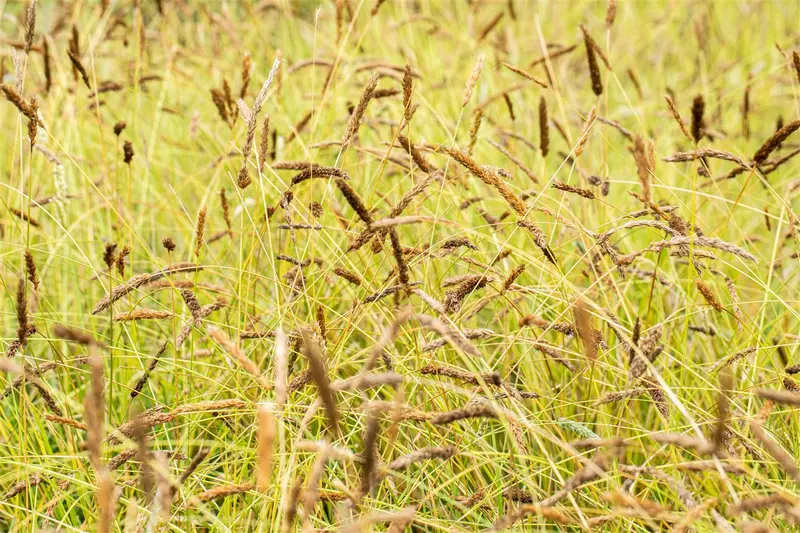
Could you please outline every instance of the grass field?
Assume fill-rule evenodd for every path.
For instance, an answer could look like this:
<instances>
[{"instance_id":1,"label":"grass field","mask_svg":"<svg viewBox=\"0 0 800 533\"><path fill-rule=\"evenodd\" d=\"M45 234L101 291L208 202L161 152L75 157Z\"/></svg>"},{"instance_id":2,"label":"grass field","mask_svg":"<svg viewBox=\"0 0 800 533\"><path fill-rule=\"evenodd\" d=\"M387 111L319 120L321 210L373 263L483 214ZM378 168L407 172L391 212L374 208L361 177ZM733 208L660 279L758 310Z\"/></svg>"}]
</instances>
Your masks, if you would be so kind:
<instances>
[{"instance_id":1,"label":"grass field","mask_svg":"<svg viewBox=\"0 0 800 533\"><path fill-rule=\"evenodd\" d=\"M3 97L0 101L0 333L6 355L0 362L0 531L673 531L800 531L800 384L791 376L799 371L800 156L800 4L788 2L598 2L385 0L206 2L190 0L0 2Z\"/></svg>"}]
</instances>

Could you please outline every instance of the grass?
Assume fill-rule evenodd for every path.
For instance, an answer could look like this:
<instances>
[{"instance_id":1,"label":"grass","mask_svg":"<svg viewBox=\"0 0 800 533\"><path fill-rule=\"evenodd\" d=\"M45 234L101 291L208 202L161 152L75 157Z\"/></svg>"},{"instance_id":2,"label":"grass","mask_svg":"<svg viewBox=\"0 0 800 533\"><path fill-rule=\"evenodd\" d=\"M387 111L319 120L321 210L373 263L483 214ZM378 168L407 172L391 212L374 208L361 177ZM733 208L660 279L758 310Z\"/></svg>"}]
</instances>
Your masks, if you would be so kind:
<instances>
[{"instance_id":1,"label":"grass","mask_svg":"<svg viewBox=\"0 0 800 533\"><path fill-rule=\"evenodd\" d=\"M27 3L0 2L4 92L0 154L0 267L2 340L9 355L0 367L0 530L7 531L350 531L601 530L789 531L800 518L796 398L773 393L798 390L786 368L797 364L798 272L796 135L768 143L779 126L800 119L800 74L792 64L799 7L787 4L621 2L610 25L605 2L409 2L130 2L38 2L35 25L26 22ZM276 58L280 65L248 136L248 116ZM349 249L368 224L392 217L362 248ZM142 276L183 262L183 269L143 283ZM36 95L40 125L22 113ZM96 304L115 290L126 293L95 313ZM669 95L685 126L679 124L663 95ZM405 209L392 209L418 184ZM87 76L74 73L68 49ZM539 126L542 97L549 119ZM252 81L242 93L243 65Z\"/></svg>"}]
</instances>

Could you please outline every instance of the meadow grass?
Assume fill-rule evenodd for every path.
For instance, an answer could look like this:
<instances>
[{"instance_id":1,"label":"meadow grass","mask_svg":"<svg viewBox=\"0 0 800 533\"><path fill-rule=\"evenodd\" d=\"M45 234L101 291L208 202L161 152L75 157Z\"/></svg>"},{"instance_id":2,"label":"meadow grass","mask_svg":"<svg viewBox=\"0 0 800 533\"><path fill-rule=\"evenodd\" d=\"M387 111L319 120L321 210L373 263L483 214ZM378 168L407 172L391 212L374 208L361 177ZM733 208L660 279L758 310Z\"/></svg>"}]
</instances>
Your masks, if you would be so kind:
<instances>
[{"instance_id":1,"label":"meadow grass","mask_svg":"<svg viewBox=\"0 0 800 533\"><path fill-rule=\"evenodd\" d=\"M206 3L192 0L0 3L3 141L0 145L0 319L5 357L0 365L0 531L587 531L791 531L800 521L797 357L798 331L798 167L800 112L799 5L760 2L471 2L343 0Z\"/></svg>"}]
</instances>

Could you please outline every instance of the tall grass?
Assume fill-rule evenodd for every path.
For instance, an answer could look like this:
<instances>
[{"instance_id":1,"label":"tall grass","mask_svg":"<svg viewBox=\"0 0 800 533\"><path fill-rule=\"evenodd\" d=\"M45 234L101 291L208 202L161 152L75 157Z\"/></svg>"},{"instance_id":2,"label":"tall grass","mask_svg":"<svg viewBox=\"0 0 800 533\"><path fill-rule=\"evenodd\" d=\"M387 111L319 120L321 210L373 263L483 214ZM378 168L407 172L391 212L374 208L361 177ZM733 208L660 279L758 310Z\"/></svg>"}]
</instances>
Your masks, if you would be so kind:
<instances>
[{"instance_id":1,"label":"tall grass","mask_svg":"<svg viewBox=\"0 0 800 533\"><path fill-rule=\"evenodd\" d=\"M13 2L1 4L3 142L0 146L0 314L5 360L0 367L0 531L402 531L561 530L790 531L800 522L798 388L798 274L800 79L796 4L747 3L334 1L196 2Z\"/></svg>"}]
</instances>

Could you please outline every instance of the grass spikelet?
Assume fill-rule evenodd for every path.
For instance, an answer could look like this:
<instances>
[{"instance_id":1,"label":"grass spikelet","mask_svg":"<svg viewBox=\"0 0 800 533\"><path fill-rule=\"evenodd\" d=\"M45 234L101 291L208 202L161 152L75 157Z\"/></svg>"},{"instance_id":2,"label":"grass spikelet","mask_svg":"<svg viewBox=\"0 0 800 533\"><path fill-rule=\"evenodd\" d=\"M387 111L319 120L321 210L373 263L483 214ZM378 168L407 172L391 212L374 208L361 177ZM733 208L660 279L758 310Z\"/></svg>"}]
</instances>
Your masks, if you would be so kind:
<instances>
[{"instance_id":1,"label":"grass spikelet","mask_svg":"<svg viewBox=\"0 0 800 533\"><path fill-rule=\"evenodd\" d=\"M174 316L172 312L168 311L160 311L145 309L139 309L126 313L114 315L113 320L115 322L131 322L145 320L158 320L170 318Z\"/></svg>"},{"instance_id":2,"label":"grass spikelet","mask_svg":"<svg viewBox=\"0 0 800 533\"><path fill-rule=\"evenodd\" d=\"M126 282L115 287L110 294L105 297L98 302L92 312L95 315L105 310L113 303L131 292L163 278L178 273L186 273L195 272L203 268L192 263L178 263L170 265L161 270L151 273L140 274L131 278Z\"/></svg>"},{"instance_id":3,"label":"grass spikelet","mask_svg":"<svg viewBox=\"0 0 800 533\"><path fill-rule=\"evenodd\" d=\"M361 220L369 225L373 222L371 214L358 193L342 178L336 178L335 183L342 195Z\"/></svg>"},{"instance_id":4,"label":"grass spikelet","mask_svg":"<svg viewBox=\"0 0 800 533\"><path fill-rule=\"evenodd\" d=\"M379 77L378 74L374 74L367 83L358 105L354 110L351 115L341 142L342 150L346 149L358 131L364 114L376 88Z\"/></svg>"},{"instance_id":5,"label":"grass spikelet","mask_svg":"<svg viewBox=\"0 0 800 533\"><path fill-rule=\"evenodd\" d=\"M408 285L409 281L409 269L396 231L394 227L390 227L389 232L390 240L392 245L393 255L398 267L398 279L403 286Z\"/></svg>"},{"instance_id":6,"label":"grass spikelet","mask_svg":"<svg viewBox=\"0 0 800 533\"><path fill-rule=\"evenodd\" d=\"M584 37L584 44L586 52L589 73L591 81L592 90L596 96L600 96L603 92L603 86L602 79L596 56L596 49L593 41L583 26L581 24L581 30Z\"/></svg>"},{"instance_id":7,"label":"grass spikelet","mask_svg":"<svg viewBox=\"0 0 800 533\"><path fill-rule=\"evenodd\" d=\"M479 404L471 404L464 407L434 415L430 420L433 425L447 425L457 421L472 418L498 418L497 413L489 405Z\"/></svg>"},{"instance_id":8,"label":"grass spikelet","mask_svg":"<svg viewBox=\"0 0 800 533\"><path fill-rule=\"evenodd\" d=\"M800 127L800 120L796 120L788 124L787 124L774 133L770 138L765 141L753 156L753 160L759 164L765 162L770 154L776 149L793 133Z\"/></svg>"},{"instance_id":9,"label":"grass spikelet","mask_svg":"<svg viewBox=\"0 0 800 533\"><path fill-rule=\"evenodd\" d=\"M691 131L695 144L699 143L704 135L705 124L704 123L705 102L702 95L697 95L693 101L691 112Z\"/></svg>"},{"instance_id":10,"label":"grass spikelet","mask_svg":"<svg viewBox=\"0 0 800 533\"><path fill-rule=\"evenodd\" d=\"M73 419L61 416L46 413L44 417L46 420L77 429L84 431L88 429L86 424Z\"/></svg>"},{"instance_id":11,"label":"grass spikelet","mask_svg":"<svg viewBox=\"0 0 800 533\"><path fill-rule=\"evenodd\" d=\"M687 128L682 118L678 109L673 100L669 95L665 95L665 99L672 115L674 119L678 125L681 131L688 140L692 142L692 137Z\"/></svg>"},{"instance_id":12,"label":"grass spikelet","mask_svg":"<svg viewBox=\"0 0 800 533\"><path fill-rule=\"evenodd\" d=\"M25 249L25 257L26 275L27 279L33 287L35 292L38 293L39 287L39 280L37 272L37 267L30 249Z\"/></svg>"},{"instance_id":13,"label":"grass spikelet","mask_svg":"<svg viewBox=\"0 0 800 533\"><path fill-rule=\"evenodd\" d=\"M39 121L38 115L34 107L22 97L16 89L10 85L2 84L0 88L7 100L13 104L17 108L19 112L26 116L27 119L37 125Z\"/></svg>"},{"instance_id":14,"label":"grass spikelet","mask_svg":"<svg viewBox=\"0 0 800 533\"><path fill-rule=\"evenodd\" d=\"M254 490L254 485L251 483L243 483L239 484L222 485L202 492L193 496L196 501L203 503L226 498L239 494L242 494Z\"/></svg>"},{"instance_id":15,"label":"grass spikelet","mask_svg":"<svg viewBox=\"0 0 800 533\"><path fill-rule=\"evenodd\" d=\"M430 174L436 169L427 161L417 147L414 146L406 137L399 133L397 139L400 144L409 154L420 169L424 172Z\"/></svg>"},{"instance_id":16,"label":"grass spikelet","mask_svg":"<svg viewBox=\"0 0 800 533\"><path fill-rule=\"evenodd\" d=\"M91 84L86 70L77 54L71 50L67 51L70 60L74 68L80 75L86 87L91 91Z\"/></svg>"},{"instance_id":17,"label":"grass spikelet","mask_svg":"<svg viewBox=\"0 0 800 533\"><path fill-rule=\"evenodd\" d=\"M595 199L595 195L591 190L573 186L557 180L555 180L551 183L551 187L557 190L560 190L564 192L575 194L584 198L589 199Z\"/></svg>"},{"instance_id":18,"label":"grass spikelet","mask_svg":"<svg viewBox=\"0 0 800 533\"><path fill-rule=\"evenodd\" d=\"M469 79L466 84L461 104L462 108L467 105L482 71L485 57L481 53L478 57L474 65Z\"/></svg>"},{"instance_id":19,"label":"grass spikelet","mask_svg":"<svg viewBox=\"0 0 800 533\"><path fill-rule=\"evenodd\" d=\"M336 275L344 279L350 283L356 286L361 286L363 282L360 276L354 272L345 269L340 267L336 267L332 270Z\"/></svg>"},{"instance_id":20,"label":"grass spikelet","mask_svg":"<svg viewBox=\"0 0 800 533\"><path fill-rule=\"evenodd\" d=\"M444 305L445 312L448 314L456 313L460 310L463 300L469 295L475 291L479 290L486 286L493 279L486 276L476 276L466 280L453 290L449 291L445 294Z\"/></svg>"},{"instance_id":21,"label":"grass spikelet","mask_svg":"<svg viewBox=\"0 0 800 533\"><path fill-rule=\"evenodd\" d=\"M503 67L504 66L511 71L535 83L543 88L547 88L547 84L525 71L507 63L503 63Z\"/></svg>"},{"instance_id":22,"label":"grass spikelet","mask_svg":"<svg viewBox=\"0 0 800 533\"><path fill-rule=\"evenodd\" d=\"M259 172L263 172L264 166L268 157L269 141L269 114L264 119L261 132L258 155L259 168Z\"/></svg>"},{"instance_id":23,"label":"grass spikelet","mask_svg":"<svg viewBox=\"0 0 800 533\"><path fill-rule=\"evenodd\" d=\"M404 69L404 74L402 83L403 89L403 100L404 118L406 123L410 123L412 115L412 102L413 80L411 64L407 62Z\"/></svg>"},{"instance_id":24,"label":"grass spikelet","mask_svg":"<svg viewBox=\"0 0 800 533\"><path fill-rule=\"evenodd\" d=\"M206 215L207 211L205 207L202 207L199 212L198 217L196 222L195 239L194 256L199 257L202 248L204 236Z\"/></svg>"},{"instance_id":25,"label":"grass spikelet","mask_svg":"<svg viewBox=\"0 0 800 533\"><path fill-rule=\"evenodd\" d=\"M539 121L540 149L542 157L546 157L549 150L549 126L547 106L546 101L542 95L539 102L539 111L538 115Z\"/></svg>"},{"instance_id":26,"label":"grass spikelet","mask_svg":"<svg viewBox=\"0 0 800 533\"><path fill-rule=\"evenodd\" d=\"M784 387L789 391L796 394L800 394L800 384L788 377L784 377L783 380Z\"/></svg>"},{"instance_id":27,"label":"grass spikelet","mask_svg":"<svg viewBox=\"0 0 800 533\"><path fill-rule=\"evenodd\" d=\"M470 137L467 154L471 156L475 145L478 139L478 131L481 125L483 117L483 111L481 108L477 108L474 113L473 118L473 122L470 131Z\"/></svg>"},{"instance_id":28,"label":"grass spikelet","mask_svg":"<svg viewBox=\"0 0 800 533\"><path fill-rule=\"evenodd\" d=\"M429 447L416 450L396 459L387 465L387 468L394 471L401 471L406 469L413 464L423 461L435 459L439 459L446 460L452 457L457 453L457 449L452 446L444 446L440 447Z\"/></svg>"},{"instance_id":29,"label":"grass spikelet","mask_svg":"<svg viewBox=\"0 0 800 533\"><path fill-rule=\"evenodd\" d=\"M18 326L17 331L17 340L20 346L25 346L28 336L29 327L28 323L27 302L27 295L25 278L19 278L16 293L16 306L17 322Z\"/></svg>"},{"instance_id":30,"label":"grass spikelet","mask_svg":"<svg viewBox=\"0 0 800 533\"><path fill-rule=\"evenodd\" d=\"M723 312L724 309L709 286L699 279L696 279L695 283L700 293L709 305L714 308L718 312Z\"/></svg>"},{"instance_id":31,"label":"grass spikelet","mask_svg":"<svg viewBox=\"0 0 800 533\"><path fill-rule=\"evenodd\" d=\"M26 54L29 54L32 48L35 35L36 17L36 0L29 0L28 4L26 8L25 19L24 48Z\"/></svg>"}]
</instances>

